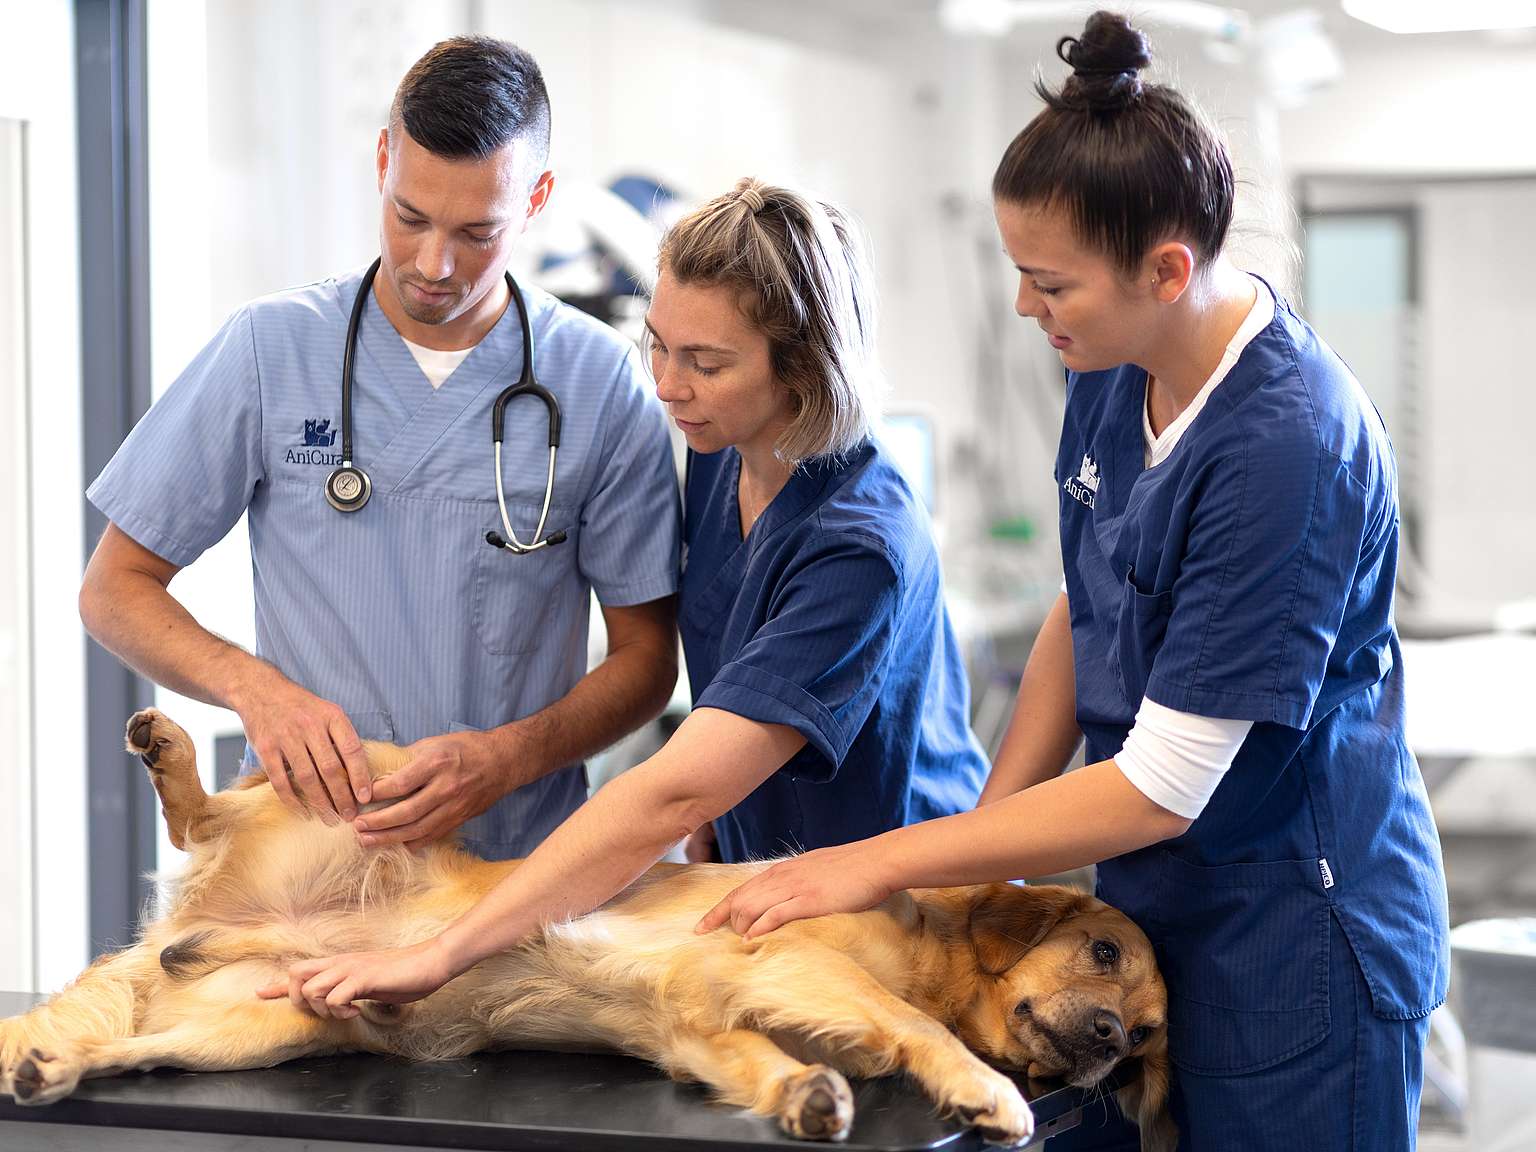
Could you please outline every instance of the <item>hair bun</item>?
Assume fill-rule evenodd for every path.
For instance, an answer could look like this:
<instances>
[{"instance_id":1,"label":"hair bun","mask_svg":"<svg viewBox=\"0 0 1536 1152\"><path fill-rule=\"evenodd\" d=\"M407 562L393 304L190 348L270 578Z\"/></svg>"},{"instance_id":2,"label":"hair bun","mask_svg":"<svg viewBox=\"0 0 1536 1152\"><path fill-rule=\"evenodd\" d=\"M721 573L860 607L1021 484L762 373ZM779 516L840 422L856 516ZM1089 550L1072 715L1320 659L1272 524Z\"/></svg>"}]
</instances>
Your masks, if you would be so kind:
<instances>
[{"instance_id":1,"label":"hair bun","mask_svg":"<svg viewBox=\"0 0 1536 1152\"><path fill-rule=\"evenodd\" d=\"M1073 68L1073 74L1063 86L1060 94L1063 102L1096 111L1115 111L1141 95L1142 85L1138 73L1152 62L1147 38L1121 14L1101 10L1090 16L1080 37L1063 36L1056 45L1057 56Z\"/></svg>"},{"instance_id":2,"label":"hair bun","mask_svg":"<svg viewBox=\"0 0 1536 1152\"><path fill-rule=\"evenodd\" d=\"M751 177L744 177L738 181L733 191L739 203L744 204L751 213L755 214L763 212L767 204L761 190L767 186Z\"/></svg>"}]
</instances>

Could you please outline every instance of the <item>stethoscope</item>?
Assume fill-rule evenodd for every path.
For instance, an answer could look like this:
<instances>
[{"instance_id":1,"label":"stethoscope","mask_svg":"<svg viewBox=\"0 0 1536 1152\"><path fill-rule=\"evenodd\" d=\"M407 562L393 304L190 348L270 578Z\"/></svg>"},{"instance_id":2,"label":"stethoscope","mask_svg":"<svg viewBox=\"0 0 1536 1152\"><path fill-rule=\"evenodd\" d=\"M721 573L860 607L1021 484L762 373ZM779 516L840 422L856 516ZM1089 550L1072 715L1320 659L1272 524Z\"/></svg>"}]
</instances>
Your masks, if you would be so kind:
<instances>
[{"instance_id":1,"label":"stethoscope","mask_svg":"<svg viewBox=\"0 0 1536 1152\"><path fill-rule=\"evenodd\" d=\"M489 544L521 555L566 541L567 535L563 529L541 539L552 498L561 420L559 406L554 395L538 383L535 374L533 341L527 308L514 278L508 271L506 281L519 316L523 346L522 367L518 382L499 393L492 411L492 424L497 501L505 536L492 530L484 537ZM504 411L509 401L525 395L535 396L545 405L549 416L549 461L542 507L533 538L527 543L520 542L512 531L506 505L502 475L502 455ZM365 273L354 301L347 330L342 372L342 461L326 480L324 490L327 501L340 512L356 512L366 504L371 494L371 481L367 473L352 462L352 438L351 403L356 345L362 313L381 260L377 258Z\"/></svg>"}]
</instances>

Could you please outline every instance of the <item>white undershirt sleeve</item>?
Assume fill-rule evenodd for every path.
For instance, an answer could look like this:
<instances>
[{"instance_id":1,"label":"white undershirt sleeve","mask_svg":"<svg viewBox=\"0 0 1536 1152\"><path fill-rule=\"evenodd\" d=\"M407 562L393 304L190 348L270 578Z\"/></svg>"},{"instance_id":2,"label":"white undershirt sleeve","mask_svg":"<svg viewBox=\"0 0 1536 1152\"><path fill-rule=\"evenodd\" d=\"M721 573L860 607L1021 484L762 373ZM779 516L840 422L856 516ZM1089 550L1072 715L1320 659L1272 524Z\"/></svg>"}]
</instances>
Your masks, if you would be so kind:
<instances>
[{"instance_id":1,"label":"white undershirt sleeve","mask_svg":"<svg viewBox=\"0 0 1536 1152\"><path fill-rule=\"evenodd\" d=\"M1191 821L1198 816L1230 767L1253 724L1251 720L1213 718L1173 710L1144 697L1126 742L1114 759L1122 774L1140 791L1158 805Z\"/></svg>"}]
</instances>

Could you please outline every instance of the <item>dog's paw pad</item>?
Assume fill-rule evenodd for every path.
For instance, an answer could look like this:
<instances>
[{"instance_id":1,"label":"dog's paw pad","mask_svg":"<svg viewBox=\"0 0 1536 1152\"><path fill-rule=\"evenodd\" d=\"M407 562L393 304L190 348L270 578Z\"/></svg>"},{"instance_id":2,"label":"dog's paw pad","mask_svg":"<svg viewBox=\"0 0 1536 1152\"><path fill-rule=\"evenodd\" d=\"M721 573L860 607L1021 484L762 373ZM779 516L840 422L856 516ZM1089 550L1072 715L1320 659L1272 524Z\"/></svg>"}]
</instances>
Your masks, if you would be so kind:
<instances>
[{"instance_id":1,"label":"dog's paw pad","mask_svg":"<svg viewBox=\"0 0 1536 1152\"><path fill-rule=\"evenodd\" d=\"M126 724L125 746L127 751L138 756L148 769L156 770L162 757L172 745L182 744L184 752L191 753L191 746L184 730L157 709L149 708L135 713Z\"/></svg>"},{"instance_id":2,"label":"dog's paw pad","mask_svg":"<svg viewBox=\"0 0 1536 1152\"><path fill-rule=\"evenodd\" d=\"M17 1067L12 1077L11 1092L19 1104L38 1105L51 1103L70 1094L79 1083L80 1067L77 1061L59 1059L38 1049L32 1049Z\"/></svg>"},{"instance_id":3,"label":"dog's paw pad","mask_svg":"<svg viewBox=\"0 0 1536 1152\"><path fill-rule=\"evenodd\" d=\"M785 1087L780 1118L782 1127L789 1135L802 1139L845 1141L851 1128L853 1116L853 1096L844 1077L832 1068L813 1066L789 1080Z\"/></svg>"},{"instance_id":4,"label":"dog's paw pad","mask_svg":"<svg viewBox=\"0 0 1536 1152\"><path fill-rule=\"evenodd\" d=\"M1004 1079L986 1104L972 1103L958 1103L954 1106L957 1114L969 1125L974 1127L990 1143L1006 1146L1022 1145L1034 1134L1034 1118L1026 1102L1013 1084Z\"/></svg>"}]
</instances>

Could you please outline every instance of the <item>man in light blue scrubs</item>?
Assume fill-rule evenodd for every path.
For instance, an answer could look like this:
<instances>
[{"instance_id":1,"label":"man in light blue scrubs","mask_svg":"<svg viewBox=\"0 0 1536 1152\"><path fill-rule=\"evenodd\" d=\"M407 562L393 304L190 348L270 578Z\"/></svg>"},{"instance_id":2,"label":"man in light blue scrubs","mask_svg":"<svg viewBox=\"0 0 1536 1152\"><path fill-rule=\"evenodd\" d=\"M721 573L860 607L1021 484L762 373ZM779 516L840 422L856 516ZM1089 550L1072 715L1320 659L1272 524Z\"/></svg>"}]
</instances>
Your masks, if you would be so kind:
<instances>
[{"instance_id":1,"label":"man in light blue scrubs","mask_svg":"<svg viewBox=\"0 0 1536 1152\"><path fill-rule=\"evenodd\" d=\"M504 271L513 242L550 196L548 98L535 61L510 43L468 36L437 45L403 79L378 144L382 263L362 308L351 397L353 463L368 473L372 491L363 507L346 513L329 504L323 486L341 461L342 365L349 317L363 281L362 270L259 299L238 310L138 425L87 493L111 522L86 572L81 613L93 636L139 672L177 691L238 712L254 758L286 801L355 819L363 802L382 806L354 822L365 843L423 843L463 824L466 846L492 859L525 855L587 797L582 760L660 712L676 679L674 603L679 547L678 500L664 417L629 341L544 293L523 286L540 381L559 403L562 429L545 534L564 533L563 542L522 555L487 544L486 533L500 530L491 435L492 404L523 370L523 333ZM206 631L167 593L167 583L249 512L257 647L254 657ZM549 463L547 410L526 396L507 406L502 465L510 527L526 542L541 519ZM371 790L358 738L414 745L412 763ZM608 630L607 659L587 671L589 597L595 589Z\"/></svg>"}]
</instances>

